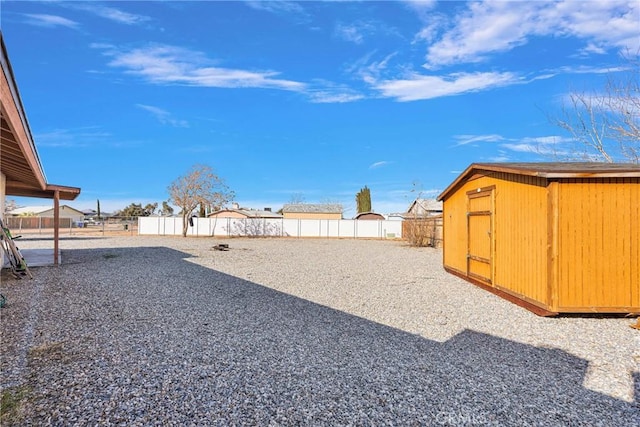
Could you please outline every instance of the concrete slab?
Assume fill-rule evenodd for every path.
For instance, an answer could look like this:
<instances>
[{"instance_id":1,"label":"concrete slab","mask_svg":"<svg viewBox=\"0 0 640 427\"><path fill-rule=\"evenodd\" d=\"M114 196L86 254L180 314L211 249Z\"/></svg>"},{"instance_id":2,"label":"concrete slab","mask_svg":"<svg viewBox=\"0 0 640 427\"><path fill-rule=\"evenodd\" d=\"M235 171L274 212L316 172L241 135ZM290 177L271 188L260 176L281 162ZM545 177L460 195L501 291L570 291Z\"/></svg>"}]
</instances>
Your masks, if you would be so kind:
<instances>
[{"instance_id":1,"label":"concrete slab","mask_svg":"<svg viewBox=\"0 0 640 427\"><path fill-rule=\"evenodd\" d=\"M34 267L47 266L54 265L54 249L20 249L21 252L27 263L28 268ZM3 268L8 268L9 266L8 260L4 256L4 261ZM62 260L61 251L59 251L58 258L59 264L62 264Z\"/></svg>"}]
</instances>

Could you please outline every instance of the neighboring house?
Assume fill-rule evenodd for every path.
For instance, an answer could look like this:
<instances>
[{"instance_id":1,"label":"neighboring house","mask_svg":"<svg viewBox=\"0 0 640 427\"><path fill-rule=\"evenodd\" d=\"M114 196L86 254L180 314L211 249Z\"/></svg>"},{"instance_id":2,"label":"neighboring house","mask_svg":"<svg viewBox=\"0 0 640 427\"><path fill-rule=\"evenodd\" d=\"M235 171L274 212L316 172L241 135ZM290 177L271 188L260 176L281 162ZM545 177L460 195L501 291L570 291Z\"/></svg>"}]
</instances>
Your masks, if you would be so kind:
<instances>
[{"instance_id":1,"label":"neighboring house","mask_svg":"<svg viewBox=\"0 0 640 427\"><path fill-rule=\"evenodd\" d=\"M235 206L232 208L222 209L218 211L213 212L207 216L210 218L227 218L250 219L258 219L256 218L264 219L278 219L283 217L281 214L275 213L268 209L262 210L258 210L242 208Z\"/></svg>"},{"instance_id":2,"label":"neighboring house","mask_svg":"<svg viewBox=\"0 0 640 427\"><path fill-rule=\"evenodd\" d=\"M443 211L443 202L433 199L427 199L417 198L412 202L404 216L405 219L421 218L441 215Z\"/></svg>"},{"instance_id":3,"label":"neighboring house","mask_svg":"<svg viewBox=\"0 0 640 427\"><path fill-rule=\"evenodd\" d=\"M339 204L285 204L282 209L283 217L286 219L290 218L295 219L335 219L340 220L342 217L343 207Z\"/></svg>"},{"instance_id":4,"label":"neighboring house","mask_svg":"<svg viewBox=\"0 0 640 427\"><path fill-rule=\"evenodd\" d=\"M640 165L603 163L480 163L471 165L437 198L444 202L444 239L443 262L446 270L539 314L572 313L639 313L640 306Z\"/></svg>"},{"instance_id":5,"label":"neighboring house","mask_svg":"<svg viewBox=\"0 0 640 427\"><path fill-rule=\"evenodd\" d=\"M34 206L30 207L23 207L7 212L7 216L18 217L32 217L53 218L54 214L54 210L52 206ZM83 222L85 217L84 213L67 205L61 205L59 208L59 218L70 218L73 223Z\"/></svg>"},{"instance_id":6,"label":"neighboring house","mask_svg":"<svg viewBox=\"0 0 640 427\"><path fill-rule=\"evenodd\" d=\"M96 222L107 219L113 216L111 213L103 212L100 213L100 218L98 218L98 214L96 210L91 209L87 209L82 211L84 215L84 220L91 223Z\"/></svg>"},{"instance_id":7,"label":"neighboring house","mask_svg":"<svg viewBox=\"0 0 640 427\"><path fill-rule=\"evenodd\" d=\"M358 220L385 220L385 217L381 214L373 212L361 212L356 215L355 219Z\"/></svg>"},{"instance_id":8,"label":"neighboring house","mask_svg":"<svg viewBox=\"0 0 640 427\"><path fill-rule=\"evenodd\" d=\"M37 197L54 200L53 209L55 217L59 214L59 200L74 200L80 193L80 188L56 185L48 183L34 142L9 59L2 32L0 30L0 65L2 69L0 80L0 151L0 215L4 215L5 196ZM54 264L58 263L59 228L55 226L54 231Z\"/></svg>"}]
</instances>

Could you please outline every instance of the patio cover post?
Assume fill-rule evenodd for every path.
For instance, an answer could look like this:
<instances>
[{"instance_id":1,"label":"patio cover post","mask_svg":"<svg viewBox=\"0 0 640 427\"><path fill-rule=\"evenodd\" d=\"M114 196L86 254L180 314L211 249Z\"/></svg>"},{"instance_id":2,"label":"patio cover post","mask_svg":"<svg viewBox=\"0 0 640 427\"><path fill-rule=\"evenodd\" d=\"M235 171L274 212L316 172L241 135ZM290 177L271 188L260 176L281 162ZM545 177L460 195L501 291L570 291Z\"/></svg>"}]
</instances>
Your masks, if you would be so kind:
<instances>
[{"instance_id":1,"label":"patio cover post","mask_svg":"<svg viewBox=\"0 0 640 427\"><path fill-rule=\"evenodd\" d=\"M59 198L60 196L58 188L54 192L54 259L54 265L58 266L59 262L58 256L59 246Z\"/></svg>"}]
</instances>

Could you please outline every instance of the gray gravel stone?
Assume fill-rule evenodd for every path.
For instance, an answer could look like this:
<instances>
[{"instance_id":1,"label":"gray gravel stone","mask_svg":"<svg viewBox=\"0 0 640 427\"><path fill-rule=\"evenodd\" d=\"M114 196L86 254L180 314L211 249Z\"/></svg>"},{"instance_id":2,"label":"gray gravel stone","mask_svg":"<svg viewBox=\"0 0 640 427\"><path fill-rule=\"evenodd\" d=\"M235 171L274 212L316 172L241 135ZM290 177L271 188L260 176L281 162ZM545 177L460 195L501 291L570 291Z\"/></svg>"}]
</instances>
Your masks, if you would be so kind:
<instances>
[{"instance_id":1,"label":"gray gravel stone","mask_svg":"<svg viewBox=\"0 0 640 427\"><path fill-rule=\"evenodd\" d=\"M33 268L35 280L15 280L3 273L0 291L9 298L7 306L0 311L2 352L0 361L2 390L18 386L29 390L20 424L37 425L481 425L575 425L640 426L640 335L624 318L541 318L444 272L440 250L416 249L398 241L287 239L229 239L230 251L214 251L218 238L128 237L62 238L63 266ZM21 248L51 247L51 240L22 239Z\"/></svg>"}]
</instances>

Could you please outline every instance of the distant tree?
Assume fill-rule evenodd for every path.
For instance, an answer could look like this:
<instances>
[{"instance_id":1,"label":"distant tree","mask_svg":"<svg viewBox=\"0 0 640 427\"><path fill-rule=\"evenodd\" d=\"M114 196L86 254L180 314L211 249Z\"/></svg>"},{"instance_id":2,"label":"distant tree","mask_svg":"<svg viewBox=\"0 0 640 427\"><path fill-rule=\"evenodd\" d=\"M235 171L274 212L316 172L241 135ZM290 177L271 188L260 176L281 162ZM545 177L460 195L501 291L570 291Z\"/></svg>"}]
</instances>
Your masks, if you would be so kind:
<instances>
[{"instance_id":1,"label":"distant tree","mask_svg":"<svg viewBox=\"0 0 640 427\"><path fill-rule=\"evenodd\" d=\"M201 203L200 202L199 211L199 217L203 218L207 216L207 207L205 204Z\"/></svg>"},{"instance_id":2,"label":"distant tree","mask_svg":"<svg viewBox=\"0 0 640 427\"><path fill-rule=\"evenodd\" d=\"M130 205L121 210L116 213L116 216L127 217L133 217L148 216L145 210L142 206L142 204L131 203Z\"/></svg>"},{"instance_id":3,"label":"distant tree","mask_svg":"<svg viewBox=\"0 0 640 427\"><path fill-rule=\"evenodd\" d=\"M569 160L640 163L640 59L627 59L627 63L609 77L603 90L599 92L572 92L569 96L568 106L564 104L560 118L552 118L552 122L569 133L576 143L565 157Z\"/></svg>"},{"instance_id":4,"label":"distant tree","mask_svg":"<svg viewBox=\"0 0 640 427\"><path fill-rule=\"evenodd\" d=\"M164 216L168 216L173 215L174 209L169 205L167 201L163 201L162 204L162 208L160 212L160 214Z\"/></svg>"},{"instance_id":5,"label":"distant tree","mask_svg":"<svg viewBox=\"0 0 640 427\"><path fill-rule=\"evenodd\" d=\"M211 167L204 165L195 165L183 176L179 177L171 183L168 189L170 200L177 206L181 207L181 214L183 221L183 225L182 236L186 237L189 224L188 220L193 214L200 204L210 205L213 209L218 210L233 199L233 193L219 176L214 173Z\"/></svg>"},{"instance_id":6,"label":"distant tree","mask_svg":"<svg viewBox=\"0 0 640 427\"><path fill-rule=\"evenodd\" d=\"M98 198L97 201L97 218L100 219L101 217L101 213L100 202Z\"/></svg>"},{"instance_id":7,"label":"distant tree","mask_svg":"<svg viewBox=\"0 0 640 427\"><path fill-rule=\"evenodd\" d=\"M157 201L156 203L148 203L144 208L145 215L143 216L150 216L154 214L158 206L158 205Z\"/></svg>"},{"instance_id":8,"label":"distant tree","mask_svg":"<svg viewBox=\"0 0 640 427\"><path fill-rule=\"evenodd\" d=\"M370 189L366 186L360 190L356 195L357 213L370 212L372 211Z\"/></svg>"}]
</instances>

